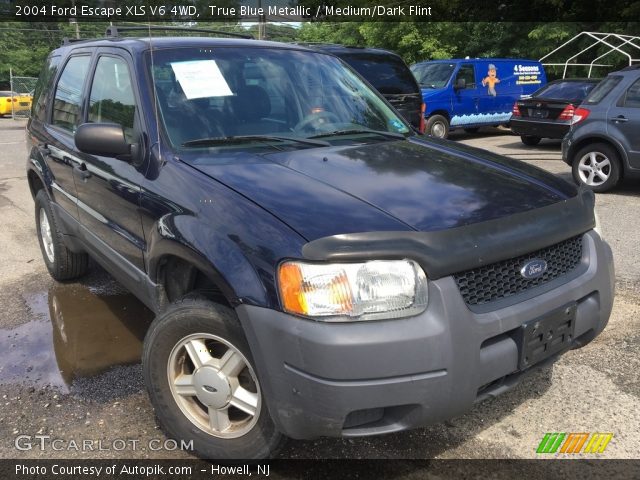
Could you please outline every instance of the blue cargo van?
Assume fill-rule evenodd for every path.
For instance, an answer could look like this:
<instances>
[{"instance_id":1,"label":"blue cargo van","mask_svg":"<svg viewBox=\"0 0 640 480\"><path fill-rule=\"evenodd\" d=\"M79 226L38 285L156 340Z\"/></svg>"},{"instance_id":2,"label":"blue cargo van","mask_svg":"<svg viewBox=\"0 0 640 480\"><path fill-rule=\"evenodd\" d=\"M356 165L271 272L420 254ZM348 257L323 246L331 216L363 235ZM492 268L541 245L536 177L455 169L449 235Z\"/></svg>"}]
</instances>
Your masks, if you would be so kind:
<instances>
[{"instance_id":1,"label":"blue cargo van","mask_svg":"<svg viewBox=\"0 0 640 480\"><path fill-rule=\"evenodd\" d=\"M495 126L508 123L511 117L513 104L524 95L529 95L547 83L544 67L538 61L517 59L450 59L419 62L410 67L420 86L426 107L425 113L426 123L425 133L436 137L445 138L451 129L462 128L473 133L481 126Z\"/></svg>"}]
</instances>

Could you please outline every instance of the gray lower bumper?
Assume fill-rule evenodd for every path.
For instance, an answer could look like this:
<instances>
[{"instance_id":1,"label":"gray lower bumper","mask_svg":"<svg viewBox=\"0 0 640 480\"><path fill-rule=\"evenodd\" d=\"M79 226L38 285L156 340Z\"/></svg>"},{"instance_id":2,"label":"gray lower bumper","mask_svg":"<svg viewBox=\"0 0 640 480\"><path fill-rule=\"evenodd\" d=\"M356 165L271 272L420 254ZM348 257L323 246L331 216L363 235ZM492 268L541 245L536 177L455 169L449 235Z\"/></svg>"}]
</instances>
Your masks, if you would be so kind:
<instances>
[{"instance_id":1,"label":"gray lower bumper","mask_svg":"<svg viewBox=\"0 0 640 480\"><path fill-rule=\"evenodd\" d=\"M518 349L513 334L522 324L577 301L574 346L580 346L592 339L605 327L612 309L614 277L611 249L593 232L588 232L584 241L590 265L583 274L559 287L522 302L488 313L473 313L465 304L453 279L446 277L429 283L429 307L422 315L399 320L330 324L302 319L276 311L252 306L239 306L237 311L248 338L268 407L277 427L288 436L299 439L323 436L352 436L385 433L433 423L464 413L481 397L500 393L517 382L521 374L518 370Z\"/></svg>"}]
</instances>

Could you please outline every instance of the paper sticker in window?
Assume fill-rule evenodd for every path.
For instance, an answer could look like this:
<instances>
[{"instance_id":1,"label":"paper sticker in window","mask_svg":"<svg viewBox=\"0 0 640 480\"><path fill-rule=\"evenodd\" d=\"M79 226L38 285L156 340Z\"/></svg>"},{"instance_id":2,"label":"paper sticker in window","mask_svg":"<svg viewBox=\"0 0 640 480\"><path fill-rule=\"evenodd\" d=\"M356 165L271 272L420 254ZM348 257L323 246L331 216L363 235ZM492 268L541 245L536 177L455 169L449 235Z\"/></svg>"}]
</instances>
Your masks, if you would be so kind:
<instances>
[{"instance_id":1,"label":"paper sticker in window","mask_svg":"<svg viewBox=\"0 0 640 480\"><path fill-rule=\"evenodd\" d=\"M187 99L191 99L211 97L229 96L233 95L215 60L197 60L195 61L177 62L171 63L172 68L179 83Z\"/></svg>"}]
</instances>

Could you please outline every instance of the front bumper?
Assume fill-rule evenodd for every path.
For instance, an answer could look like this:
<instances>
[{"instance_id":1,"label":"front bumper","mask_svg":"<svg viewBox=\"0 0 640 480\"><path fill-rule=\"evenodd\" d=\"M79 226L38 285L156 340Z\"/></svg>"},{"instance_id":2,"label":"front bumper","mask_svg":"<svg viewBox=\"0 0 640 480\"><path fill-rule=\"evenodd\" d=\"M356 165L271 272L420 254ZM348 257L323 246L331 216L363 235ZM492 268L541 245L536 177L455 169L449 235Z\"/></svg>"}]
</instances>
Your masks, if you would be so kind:
<instances>
[{"instance_id":1,"label":"front bumper","mask_svg":"<svg viewBox=\"0 0 640 480\"><path fill-rule=\"evenodd\" d=\"M511 129L515 134L523 136L533 136L543 138L562 139L570 129L570 122L549 121L532 119L516 119L512 118L510 124Z\"/></svg>"},{"instance_id":2,"label":"front bumper","mask_svg":"<svg viewBox=\"0 0 640 480\"><path fill-rule=\"evenodd\" d=\"M278 428L289 437L304 439L322 436L354 436L380 434L426 425L462 414L480 399L506 390L519 381L518 352L514 334L522 324L577 301L573 346L581 346L600 333L607 323L612 308L614 276L611 250L594 231L585 234L584 243L589 264L584 273L553 290L501 309L484 313L474 313L465 304L451 275L429 283L429 307L423 314L407 319L336 324L310 321L269 309L243 305L236 310L247 335L268 408Z\"/></svg>"}]
</instances>

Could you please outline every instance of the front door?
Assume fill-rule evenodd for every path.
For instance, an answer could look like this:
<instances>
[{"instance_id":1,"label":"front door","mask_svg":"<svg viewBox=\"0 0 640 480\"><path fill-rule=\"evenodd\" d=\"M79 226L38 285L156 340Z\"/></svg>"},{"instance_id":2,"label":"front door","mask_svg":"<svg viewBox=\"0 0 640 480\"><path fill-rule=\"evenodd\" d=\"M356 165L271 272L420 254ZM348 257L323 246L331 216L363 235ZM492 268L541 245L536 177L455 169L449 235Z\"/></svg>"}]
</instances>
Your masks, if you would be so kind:
<instances>
[{"instance_id":1,"label":"front door","mask_svg":"<svg viewBox=\"0 0 640 480\"><path fill-rule=\"evenodd\" d=\"M478 104L479 98L474 65L470 63L461 65L454 78L453 89L453 114L451 120L451 126L456 127L463 127L480 123L478 117Z\"/></svg>"},{"instance_id":2,"label":"front door","mask_svg":"<svg viewBox=\"0 0 640 480\"><path fill-rule=\"evenodd\" d=\"M93 247L103 250L106 245L110 253L114 251L138 269L144 270L143 253L145 243L139 211L140 187L144 173L141 168L127 161L101 156L79 153L83 163L74 171L78 197L78 206L80 221L87 229L90 237L97 244ZM97 123L115 123L122 126L129 143L139 143L141 135L139 115L130 66L125 57L105 51L98 56L89 91L89 102L87 108L87 121Z\"/></svg>"}]
</instances>

